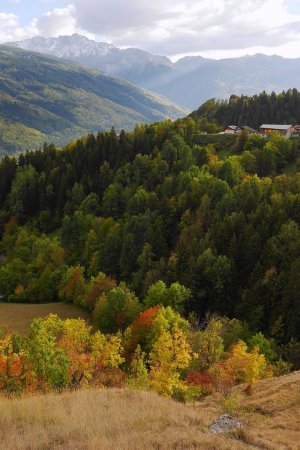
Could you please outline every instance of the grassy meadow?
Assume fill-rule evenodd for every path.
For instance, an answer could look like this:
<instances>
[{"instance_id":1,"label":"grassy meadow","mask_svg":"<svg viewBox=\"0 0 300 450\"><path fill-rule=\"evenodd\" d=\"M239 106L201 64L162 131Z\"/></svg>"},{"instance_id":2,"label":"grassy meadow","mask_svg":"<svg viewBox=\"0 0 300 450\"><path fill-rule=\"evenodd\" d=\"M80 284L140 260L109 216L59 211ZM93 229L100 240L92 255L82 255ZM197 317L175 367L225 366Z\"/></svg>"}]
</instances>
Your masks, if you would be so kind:
<instances>
[{"instance_id":1,"label":"grassy meadow","mask_svg":"<svg viewBox=\"0 0 300 450\"><path fill-rule=\"evenodd\" d=\"M233 390L231 404L227 398L225 403L222 395L217 393L194 405L186 405L161 397L154 393L122 389L100 390L84 390L39 396L27 396L11 399L0 397L0 449L29 450L79 449L124 450L187 450L191 449L212 450L298 450L300 439L300 420L299 416L300 400L300 371L281 377L261 381L256 384L251 395L245 394L245 387L241 386ZM225 411L230 406L230 412L242 422L244 429L225 435L215 435L209 432L209 425Z\"/></svg>"},{"instance_id":2,"label":"grassy meadow","mask_svg":"<svg viewBox=\"0 0 300 450\"><path fill-rule=\"evenodd\" d=\"M61 319L74 318L83 318L89 322L91 318L89 314L78 306L73 304L65 303L34 304L24 304L4 303L0 303L0 328L7 330L11 332L16 332L26 334L28 333L31 322L38 317L44 317L51 313L57 314Z\"/></svg>"}]
</instances>

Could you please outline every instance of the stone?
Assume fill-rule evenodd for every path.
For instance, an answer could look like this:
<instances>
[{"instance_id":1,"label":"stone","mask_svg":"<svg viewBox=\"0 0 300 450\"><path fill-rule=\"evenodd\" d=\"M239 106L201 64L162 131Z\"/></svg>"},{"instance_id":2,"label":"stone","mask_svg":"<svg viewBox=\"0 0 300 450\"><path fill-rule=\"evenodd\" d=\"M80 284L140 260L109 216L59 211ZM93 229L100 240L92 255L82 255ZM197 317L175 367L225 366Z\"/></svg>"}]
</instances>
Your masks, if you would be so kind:
<instances>
[{"instance_id":1,"label":"stone","mask_svg":"<svg viewBox=\"0 0 300 450\"><path fill-rule=\"evenodd\" d=\"M222 414L218 419L213 422L209 429L211 432L216 433L224 433L236 430L242 428L242 424L237 420L228 414Z\"/></svg>"}]
</instances>

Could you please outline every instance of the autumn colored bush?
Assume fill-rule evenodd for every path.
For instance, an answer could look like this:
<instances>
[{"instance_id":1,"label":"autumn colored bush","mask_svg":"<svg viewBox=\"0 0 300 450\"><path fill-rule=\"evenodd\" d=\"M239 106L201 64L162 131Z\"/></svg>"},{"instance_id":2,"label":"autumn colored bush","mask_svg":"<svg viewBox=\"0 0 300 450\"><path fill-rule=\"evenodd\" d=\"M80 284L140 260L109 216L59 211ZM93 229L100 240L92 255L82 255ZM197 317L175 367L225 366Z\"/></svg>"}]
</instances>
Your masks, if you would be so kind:
<instances>
[{"instance_id":1,"label":"autumn colored bush","mask_svg":"<svg viewBox=\"0 0 300 450\"><path fill-rule=\"evenodd\" d=\"M149 373L147 369L146 360L146 354L142 351L140 346L138 345L135 351L129 367L129 376L127 382L128 386L132 387L136 389L147 389L149 386Z\"/></svg>"},{"instance_id":2,"label":"autumn colored bush","mask_svg":"<svg viewBox=\"0 0 300 450\"><path fill-rule=\"evenodd\" d=\"M13 347L13 336L9 334L4 336L0 342L0 391L7 393L19 393L23 391L28 391L36 389L35 375L26 356L25 352L16 353Z\"/></svg>"},{"instance_id":3,"label":"autumn colored bush","mask_svg":"<svg viewBox=\"0 0 300 450\"><path fill-rule=\"evenodd\" d=\"M98 387L115 388L121 388L125 387L127 378L127 373L118 368L103 368L97 375L93 380L92 384Z\"/></svg>"},{"instance_id":4,"label":"autumn colored bush","mask_svg":"<svg viewBox=\"0 0 300 450\"><path fill-rule=\"evenodd\" d=\"M125 283L120 283L119 286L115 287L106 294L103 294L99 299L94 310L93 315L95 324L102 332L107 333L115 332L119 330L123 330L133 322L141 311L141 306L138 299L132 291L127 287Z\"/></svg>"},{"instance_id":5,"label":"autumn colored bush","mask_svg":"<svg viewBox=\"0 0 300 450\"><path fill-rule=\"evenodd\" d=\"M28 336L24 336L5 333L0 334L0 391L6 394L28 392L45 392L51 390L76 389L89 386L108 387L119 387L127 386L137 389L152 389L161 395L185 402L197 400L215 389L228 395L233 386L240 383L247 383L250 392L252 385L259 380L290 369L283 363L268 364L264 355L260 353L258 347L248 348L245 342L239 341L233 345L229 352L222 352L222 341L220 337L220 322L212 322L202 331L193 331L182 317L170 307L156 306L140 313L124 331L118 330L113 334L96 331L82 319L68 319L62 320L56 315L50 314L46 317L33 320ZM118 309L128 308L127 321L132 312L135 318L139 305L137 300L129 290L121 286L121 289L113 288L113 297L107 296ZM115 309L110 317L113 325L113 320L119 316ZM190 336L194 333L194 339Z\"/></svg>"},{"instance_id":6,"label":"autumn colored bush","mask_svg":"<svg viewBox=\"0 0 300 450\"><path fill-rule=\"evenodd\" d=\"M198 371L194 369L190 369L185 378L186 383L190 385L197 385L202 387L208 389L208 390L212 388L212 380L208 373Z\"/></svg>"},{"instance_id":7,"label":"autumn colored bush","mask_svg":"<svg viewBox=\"0 0 300 450\"><path fill-rule=\"evenodd\" d=\"M93 332L91 327L82 319L71 319L61 320L55 315L51 314L44 319L35 319L32 323L29 335L16 345L13 340L13 335L4 336L0 341L0 390L7 392L17 392L54 389L62 389L68 387L75 388L90 384L99 385L124 385L126 376L118 367L124 362L121 334L103 335L99 331Z\"/></svg>"},{"instance_id":8,"label":"autumn colored bush","mask_svg":"<svg viewBox=\"0 0 300 450\"><path fill-rule=\"evenodd\" d=\"M97 301L103 294L107 294L110 291L116 286L116 282L113 278L109 277L102 273L99 273L97 277L92 277L90 282L87 288L86 294L84 300L85 306L89 311L93 311Z\"/></svg>"},{"instance_id":9,"label":"autumn colored bush","mask_svg":"<svg viewBox=\"0 0 300 450\"><path fill-rule=\"evenodd\" d=\"M211 377L216 388L223 391L228 392L233 385L241 383L247 383L250 389L255 382L261 379L272 376L272 366L268 365L264 355L259 353L259 348L255 346L253 350L249 351L245 342L240 341L233 346L226 359L220 361L209 369L209 374Z\"/></svg>"},{"instance_id":10,"label":"autumn colored bush","mask_svg":"<svg viewBox=\"0 0 300 450\"><path fill-rule=\"evenodd\" d=\"M149 335L150 330L154 320L157 315L159 310L159 306L155 306L141 312L137 318L133 322L126 331L125 336L125 350L127 358L134 352L138 345L143 349L145 349Z\"/></svg>"},{"instance_id":11,"label":"autumn colored bush","mask_svg":"<svg viewBox=\"0 0 300 450\"><path fill-rule=\"evenodd\" d=\"M71 302L75 303L79 305L83 305L84 301L85 291L86 287L84 275L84 270L80 265L75 267L69 267L60 282L59 291L59 296L60 300L67 302Z\"/></svg>"}]
</instances>

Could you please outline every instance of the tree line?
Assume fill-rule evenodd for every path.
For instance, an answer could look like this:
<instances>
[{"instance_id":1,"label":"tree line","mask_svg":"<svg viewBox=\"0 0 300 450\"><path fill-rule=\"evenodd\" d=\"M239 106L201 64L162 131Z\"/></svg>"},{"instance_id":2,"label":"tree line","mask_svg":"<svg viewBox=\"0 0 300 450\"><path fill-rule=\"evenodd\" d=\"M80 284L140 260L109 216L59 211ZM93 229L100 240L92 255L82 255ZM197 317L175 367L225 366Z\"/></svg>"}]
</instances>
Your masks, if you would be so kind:
<instances>
[{"instance_id":1,"label":"tree line","mask_svg":"<svg viewBox=\"0 0 300 450\"><path fill-rule=\"evenodd\" d=\"M279 94L273 92L270 94L263 92L258 95L251 96L241 95L243 96L232 95L229 100L219 100L211 99L206 102L196 111L190 115L194 118L199 118L206 119L210 122L225 126L232 124L240 126L247 125L257 130L263 123L276 124L300 124L300 93L295 89L290 89Z\"/></svg>"}]
</instances>

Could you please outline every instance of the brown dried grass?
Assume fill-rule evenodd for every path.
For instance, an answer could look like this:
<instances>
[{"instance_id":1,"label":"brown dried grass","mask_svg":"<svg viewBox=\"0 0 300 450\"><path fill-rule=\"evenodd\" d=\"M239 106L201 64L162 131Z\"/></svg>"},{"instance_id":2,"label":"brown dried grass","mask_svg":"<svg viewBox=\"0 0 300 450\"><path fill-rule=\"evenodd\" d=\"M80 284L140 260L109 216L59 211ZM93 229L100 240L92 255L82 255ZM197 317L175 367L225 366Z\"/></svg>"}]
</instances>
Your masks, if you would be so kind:
<instances>
[{"instance_id":1,"label":"brown dried grass","mask_svg":"<svg viewBox=\"0 0 300 450\"><path fill-rule=\"evenodd\" d=\"M90 322L91 316L90 314L78 306L73 304L67 303L30 304L0 303L0 328L12 332L16 332L24 334L28 333L30 325L35 318L40 317L46 317L49 313L57 314L61 319L72 318L78 318L80 317L84 319L88 322Z\"/></svg>"},{"instance_id":2,"label":"brown dried grass","mask_svg":"<svg viewBox=\"0 0 300 450\"><path fill-rule=\"evenodd\" d=\"M163 450L167 449L186 450L192 449L211 450L241 450L245 449L288 450L298 450L300 439L299 414L300 398L300 372L279 378L259 382L254 388L252 396L248 397L240 387L236 391L240 397L240 411L235 414L246 425L243 430L224 436L210 434L207 427L223 412L223 400L220 394L216 394L194 405L185 405L160 397L153 393L128 390L89 390L10 399L0 397L0 448L10 450L50 450L54 449L111 450Z\"/></svg>"}]
</instances>

